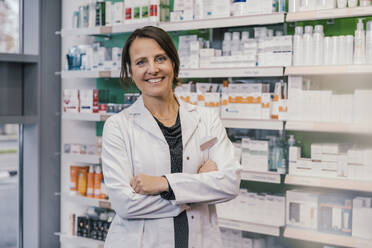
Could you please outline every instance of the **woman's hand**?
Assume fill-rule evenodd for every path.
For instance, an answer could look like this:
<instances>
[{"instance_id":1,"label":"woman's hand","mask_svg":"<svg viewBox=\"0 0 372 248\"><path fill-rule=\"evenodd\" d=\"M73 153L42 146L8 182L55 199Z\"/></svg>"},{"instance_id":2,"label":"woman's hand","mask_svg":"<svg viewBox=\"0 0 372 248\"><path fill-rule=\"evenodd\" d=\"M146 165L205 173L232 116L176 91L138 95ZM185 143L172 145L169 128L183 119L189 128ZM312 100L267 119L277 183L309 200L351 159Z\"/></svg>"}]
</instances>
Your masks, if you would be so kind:
<instances>
[{"instance_id":1,"label":"woman's hand","mask_svg":"<svg viewBox=\"0 0 372 248\"><path fill-rule=\"evenodd\" d=\"M168 182L166 178L159 176L150 176L143 174L139 174L132 178L130 184L136 193L146 195L156 195L162 193L160 192L168 191Z\"/></svg>"},{"instance_id":2,"label":"woman's hand","mask_svg":"<svg viewBox=\"0 0 372 248\"><path fill-rule=\"evenodd\" d=\"M214 171L218 171L218 169L217 165L214 161L210 160L208 160L203 164L201 165L198 171L198 174L203 173L211 172Z\"/></svg>"}]
</instances>

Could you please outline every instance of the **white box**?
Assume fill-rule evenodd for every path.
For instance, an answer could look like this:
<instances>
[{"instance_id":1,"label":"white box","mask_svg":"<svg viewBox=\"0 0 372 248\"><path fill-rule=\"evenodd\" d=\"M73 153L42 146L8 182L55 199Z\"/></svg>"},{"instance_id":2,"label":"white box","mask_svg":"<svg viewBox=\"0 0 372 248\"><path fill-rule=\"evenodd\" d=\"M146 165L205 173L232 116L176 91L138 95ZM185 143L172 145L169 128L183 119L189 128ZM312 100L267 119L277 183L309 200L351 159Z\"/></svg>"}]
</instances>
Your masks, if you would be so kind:
<instances>
[{"instance_id":1,"label":"white box","mask_svg":"<svg viewBox=\"0 0 372 248\"><path fill-rule=\"evenodd\" d=\"M63 108L64 112L73 113L78 113L79 111L79 90L77 89L64 89L63 92Z\"/></svg>"},{"instance_id":2,"label":"white box","mask_svg":"<svg viewBox=\"0 0 372 248\"><path fill-rule=\"evenodd\" d=\"M352 236L355 237L367 239L372 239L372 210L371 205L372 199L367 197L356 197L353 201L352 224Z\"/></svg>"},{"instance_id":3,"label":"white box","mask_svg":"<svg viewBox=\"0 0 372 248\"><path fill-rule=\"evenodd\" d=\"M321 161L322 159L322 144L317 143L313 143L312 145L311 143L311 158L312 160L316 160Z\"/></svg>"},{"instance_id":4,"label":"white box","mask_svg":"<svg viewBox=\"0 0 372 248\"><path fill-rule=\"evenodd\" d=\"M289 161L297 162L297 160L301 159L301 147L294 146L290 146L289 149Z\"/></svg>"},{"instance_id":5,"label":"white box","mask_svg":"<svg viewBox=\"0 0 372 248\"><path fill-rule=\"evenodd\" d=\"M286 198L286 225L296 227L306 228L314 230L317 230L318 216L318 198L320 194L316 192L309 192L297 190L291 190L287 191Z\"/></svg>"}]
</instances>

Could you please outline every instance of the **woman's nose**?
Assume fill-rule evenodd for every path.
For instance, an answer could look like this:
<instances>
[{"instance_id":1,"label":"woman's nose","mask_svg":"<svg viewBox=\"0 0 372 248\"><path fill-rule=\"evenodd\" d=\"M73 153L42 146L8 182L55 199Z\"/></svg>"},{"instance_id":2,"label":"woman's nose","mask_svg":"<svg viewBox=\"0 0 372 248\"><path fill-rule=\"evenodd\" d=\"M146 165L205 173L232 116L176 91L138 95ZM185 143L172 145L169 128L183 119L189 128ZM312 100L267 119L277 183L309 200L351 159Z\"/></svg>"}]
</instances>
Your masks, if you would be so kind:
<instances>
[{"instance_id":1,"label":"woman's nose","mask_svg":"<svg viewBox=\"0 0 372 248\"><path fill-rule=\"evenodd\" d=\"M158 65L154 62L150 62L148 65L148 73L151 74L157 74L155 73L159 72L159 70Z\"/></svg>"}]
</instances>

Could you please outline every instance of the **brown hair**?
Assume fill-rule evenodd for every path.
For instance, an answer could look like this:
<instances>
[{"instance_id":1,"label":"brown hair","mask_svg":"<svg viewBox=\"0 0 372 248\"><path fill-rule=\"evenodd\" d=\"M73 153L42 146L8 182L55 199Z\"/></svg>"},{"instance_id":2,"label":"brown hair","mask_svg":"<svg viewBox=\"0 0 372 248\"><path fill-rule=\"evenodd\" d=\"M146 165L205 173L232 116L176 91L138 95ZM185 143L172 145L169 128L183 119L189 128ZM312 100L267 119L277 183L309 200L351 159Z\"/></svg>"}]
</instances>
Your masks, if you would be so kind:
<instances>
[{"instance_id":1,"label":"brown hair","mask_svg":"<svg viewBox=\"0 0 372 248\"><path fill-rule=\"evenodd\" d=\"M172 62L174 71L173 85L177 84L179 71L180 63L179 57L177 51L177 50L170 36L162 29L157 27L151 26L147 26L142 28L135 30L129 37L126 41L122 53L122 60L120 78L121 84L123 87L125 80L130 79L129 72L130 74L130 65L131 63L129 51L131 45L136 38L147 38L155 40L159 45L165 52Z\"/></svg>"}]
</instances>

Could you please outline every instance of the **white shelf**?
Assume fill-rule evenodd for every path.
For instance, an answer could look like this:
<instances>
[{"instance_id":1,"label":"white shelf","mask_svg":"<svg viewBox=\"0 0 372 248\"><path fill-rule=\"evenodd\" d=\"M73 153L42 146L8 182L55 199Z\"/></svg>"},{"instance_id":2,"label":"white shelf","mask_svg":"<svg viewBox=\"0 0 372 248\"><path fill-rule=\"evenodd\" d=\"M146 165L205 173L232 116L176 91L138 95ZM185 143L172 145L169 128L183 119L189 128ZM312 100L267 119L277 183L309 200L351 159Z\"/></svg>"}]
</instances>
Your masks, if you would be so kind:
<instances>
[{"instance_id":1,"label":"white shelf","mask_svg":"<svg viewBox=\"0 0 372 248\"><path fill-rule=\"evenodd\" d=\"M187 69L182 69L179 74L179 78L216 78L239 77L270 77L283 76L283 67L245 67L243 68L209 68Z\"/></svg>"},{"instance_id":2,"label":"white shelf","mask_svg":"<svg viewBox=\"0 0 372 248\"><path fill-rule=\"evenodd\" d=\"M269 172L271 171L264 172L252 171L242 170L241 173L241 178L242 180L251 181L262 182L280 184L281 182L281 174L280 174L276 172Z\"/></svg>"},{"instance_id":3,"label":"white shelf","mask_svg":"<svg viewBox=\"0 0 372 248\"><path fill-rule=\"evenodd\" d=\"M181 69L179 75L180 78L215 78L238 77L270 77L283 76L284 67L245 67L243 68L209 68L187 69ZM75 71L61 71L61 78L120 78L120 71L83 71L77 70Z\"/></svg>"},{"instance_id":4,"label":"white shelf","mask_svg":"<svg viewBox=\"0 0 372 248\"><path fill-rule=\"evenodd\" d=\"M121 24L109 26L93 27L86 28L66 29L62 29L61 31L61 35L62 37L71 36L75 36L96 35L106 35L123 33L135 31L137 28L141 28L147 26L155 26L159 25L155 22L145 22L147 23L129 24Z\"/></svg>"},{"instance_id":5,"label":"white shelf","mask_svg":"<svg viewBox=\"0 0 372 248\"><path fill-rule=\"evenodd\" d=\"M372 240L361 239L350 236L337 235L333 234L322 233L310 230L287 227L284 232L284 237L289 238L302 240L326 244L347 247L351 247L364 248L371 247Z\"/></svg>"},{"instance_id":6,"label":"white shelf","mask_svg":"<svg viewBox=\"0 0 372 248\"><path fill-rule=\"evenodd\" d=\"M87 121L96 121L94 122L104 121L108 119L112 114L103 114L77 113L63 113L62 115L62 119L67 120Z\"/></svg>"},{"instance_id":7,"label":"white shelf","mask_svg":"<svg viewBox=\"0 0 372 248\"><path fill-rule=\"evenodd\" d=\"M18 135L0 135L0 141L18 141Z\"/></svg>"},{"instance_id":8,"label":"white shelf","mask_svg":"<svg viewBox=\"0 0 372 248\"><path fill-rule=\"evenodd\" d=\"M63 234L56 234L60 236L60 243L71 244L75 246L87 248L104 248L104 241L95 240L93 239L76 236L69 235Z\"/></svg>"},{"instance_id":9,"label":"white shelf","mask_svg":"<svg viewBox=\"0 0 372 248\"><path fill-rule=\"evenodd\" d=\"M167 31L176 31L187 30L204 29L213 28L232 27L247 26L256 25L263 25L280 23L284 23L284 13L275 13L271 14L265 14L234 17L217 18L211 19L195 20L189 21L175 22L159 23L159 27Z\"/></svg>"},{"instance_id":10,"label":"white shelf","mask_svg":"<svg viewBox=\"0 0 372 248\"><path fill-rule=\"evenodd\" d=\"M62 193L61 196L62 199L68 202L72 202L80 205L96 207L104 208L108 208L111 209L111 202L108 200L92 198L76 195L72 195L68 193Z\"/></svg>"},{"instance_id":11,"label":"white shelf","mask_svg":"<svg viewBox=\"0 0 372 248\"><path fill-rule=\"evenodd\" d=\"M236 119L238 120L232 119L222 119L222 122L225 128L240 128L251 129L272 130L282 130L283 128L283 121L273 120L252 120L254 119L248 120L244 120Z\"/></svg>"},{"instance_id":12,"label":"white shelf","mask_svg":"<svg viewBox=\"0 0 372 248\"><path fill-rule=\"evenodd\" d=\"M220 227L250 232L262 234L275 236L279 236L280 234L280 227L278 226L273 226L265 225L257 223L242 222L234 220L219 218L218 221Z\"/></svg>"},{"instance_id":13,"label":"white shelf","mask_svg":"<svg viewBox=\"0 0 372 248\"><path fill-rule=\"evenodd\" d=\"M101 157L97 155L76 154L73 154L63 153L62 156L63 160L70 162L77 162L91 164L101 164Z\"/></svg>"},{"instance_id":14,"label":"white shelf","mask_svg":"<svg viewBox=\"0 0 372 248\"><path fill-rule=\"evenodd\" d=\"M162 23L152 22L133 24L121 24L109 26L95 27L88 28L68 29L62 29L60 33L62 37L71 36L98 35L106 35L123 33L132 32L139 28L146 26L157 26L167 31L178 31L187 30L206 29L213 28L234 27L258 25L264 25L282 23L284 22L284 13L273 13L271 14L265 14L253 15L237 17L231 17L208 19L187 21L177 22L168 22Z\"/></svg>"},{"instance_id":15,"label":"white shelf","mask_svg":"<svg viewBox=\"0 0 372 248\"><path fill-rule=\"evenodd\" d=\"M302 176L287 175L285 179L285 184L294 185L306 186L326 188L339 189L346 190L359 191L368 192L372 192L372 181L366 181L356 180L337 178L322 178Z\"/></svg>"},{"instance_id":16,"label":"white shelf","mask_svg":"<svg viewBox=\"0 0 372 248\"><path fill-rule=\"evenodd\" d=\"M328 65L326 66L294 66L286 67L285 70L285 75L289 76L294 75L343 75L366 74L372 74L372 65Z\"/></svg>"},{"instance_id":17,"label":"white shelf","mask_svg":"<svg viewBox=\"0 0 372 248\"><path fill-rule=\"evenodd\" d=\"M64 78L119 78L120 76L120 71L94 71L76 70L73 70L69 71L62 71L61 73L61 77Z\"/></svg>"},{"instance_id":18,"label":"white shelf","mask_svg":"<svg viewBox=\"0 0 372 248\"><path fill-rule=\"evenodd\" d=\"M327 123L315 122L287 121L286 124L286 130L299 131L325 132L336 133L341 133L362 134L372 134L372 126L354 124L336 123Z\"/></svg>"},{"instance_id":19,"label":"white shelf","mask_svg":"<svg viewBox=\"0 0 372 248\"><path fill-rule=\"evenodd\" d=\"M339 8L323 10L311 11L302 12L288 13L286 17L286 21L289 22L304 21L311 20L328 19L345 18L350 17L367 16L371 16L372 14L372 6L368 7L363 7L347 8L339 9Z\"/></svg>"}]
</instances>

